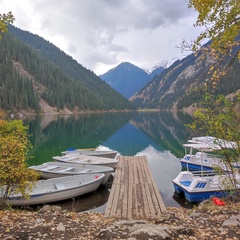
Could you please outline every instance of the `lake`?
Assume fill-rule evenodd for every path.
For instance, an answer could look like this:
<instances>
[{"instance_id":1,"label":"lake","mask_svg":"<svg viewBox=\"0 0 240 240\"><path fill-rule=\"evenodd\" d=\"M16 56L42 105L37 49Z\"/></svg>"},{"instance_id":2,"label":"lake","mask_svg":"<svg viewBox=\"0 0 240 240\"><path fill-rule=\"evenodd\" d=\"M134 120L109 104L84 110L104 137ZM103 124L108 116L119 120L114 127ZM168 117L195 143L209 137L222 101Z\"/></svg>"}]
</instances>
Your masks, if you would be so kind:
<instances>
[{"instance_id":1,"label":"lake","mask_svg":"<svg viewBox=\"0 0 240 240\"><path fill-rule=\"evenodd\" d=\"M190 138L190 130L184 126L192 120L190 116L182 113L158 112L125 112L123 113L108 113L94 114L72 115L48 115L29 118L23 120L29 127L30 140L33 146L30 153L32 157L28 162L29 165L37 165L48 161L52 161L53 156L61 155L61 152L69 148L95 148L100 146L104 146L117 151L122 155L127 156L146 155L153 174L164 202L166 206L184 206L185 202L175 197L172 181L181 170L180 158L185 154L184 149L182 145ZM78 198L60 203L63 208L76 211L83 211L88 210L104 212L109 194L111 186L100 187L97 191Z\"/></svg>"}]
</instances>

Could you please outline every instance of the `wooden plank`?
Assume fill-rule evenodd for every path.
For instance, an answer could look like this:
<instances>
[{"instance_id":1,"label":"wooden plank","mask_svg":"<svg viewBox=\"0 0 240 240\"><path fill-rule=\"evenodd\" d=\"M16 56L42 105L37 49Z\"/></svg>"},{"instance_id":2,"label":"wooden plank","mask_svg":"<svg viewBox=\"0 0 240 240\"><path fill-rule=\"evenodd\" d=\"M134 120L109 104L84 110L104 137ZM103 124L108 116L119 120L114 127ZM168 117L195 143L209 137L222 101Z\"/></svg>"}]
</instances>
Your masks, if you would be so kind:
<instances>
[{"instance_id":1,"label":"wooden plank","mask_svg":"<svg viewBox=\"0 0 240 240\"><path fill-rule=\"evenodd\" d=\"M128 169L127 164L124 164L124 172L122 181L123 185L121 189L123 195L122 196L122 216L123 218L127 218L128 206L127 204L128 200L128 196L127 192L129 188L128 184L128 180L129 174L128 176L129 168Z\"/></svg>"},{"instance_id":2,"label":"wooden plank","mask_svg":"<svg viewBox=\"0 0 240 240\"><path fill-rule=\"evenodd\" d=\"M133 215L133 173L132 175L133 171L133 166L132 162L129 162L128 165L129 165L128 180L129 184L128 182L128 201L127 205L128 209L127 215L127 219L132 219Z\"/></svg>"},{"instance_id":3,"label":"wooden plank","mask_svg":"<svg viewBox=\"0 0 240 240\"><path fill-rule=\"evenodd\" d=\"M132 184L133 192L133 200L132 204L133 214L133 218L136 218L138 213L138 208L137 193L137 188L138 178L137 173L136 164L133 160L132 162L133 166L133 186Z\"/></svg>"},{"instance_id":4,"label":"wooden plank","mask_svg":"<svg viewBox=\"0 0 240 240\"><path fill-rule=\"evenodd\" d=\"M114 180L112 185L109 197L108 202L105 213L106 216L116 215L117 208L117 204L120 190L120 181L122 168L121 164L122 166L121 162L118 162L116 171L115 172ZM108 206L109 204L109 208Z\"/></svg>"},{"instance_id":5,"label":"wooden plank","mask_svg":"<svg viewBox=\"0 0 240 240\"><path fill-rule=\"evenodd\" d=\"M139 194L138 199L139 203L138 201L139 211L140 215L145 216L146 207L145 206L146 202L145 204L144 188L144 184L143 184L145 180L144 179L143 173L141 167L142 169L142 161L139 159L136 163L138 171L138 176L140 184L138 184L138 189L139 187L138 192Z\"/></svg>"},{"instance_id":6,"label":"wooden plank","mask_svg":"<svg viewBox=\"0 0 240 240\"><path fill-rule=\"evenodd\" d=\"M157 186L153 178L146 156L118 156L118 164L115 173L114 179L110 193L109 198L105 212L105 216L110 216L122 219L157 219L166 209L164 205Z\"/></svg>"},{"instance_id":7,"label":"wooden plank","mask_svg":"<svg viewBox=\"0 0 240 240\"><path fill-rule=\"evenodd\" d=\"M157 199L157 201L160 206L161 212L165 212L166 210L166 208L161 196L157 185L151 172L149 165L148 166L146 169L147 170L150 177L149 180L151 180L150 182L154 189L155 195Z\"/></svg>"}]
</instances>

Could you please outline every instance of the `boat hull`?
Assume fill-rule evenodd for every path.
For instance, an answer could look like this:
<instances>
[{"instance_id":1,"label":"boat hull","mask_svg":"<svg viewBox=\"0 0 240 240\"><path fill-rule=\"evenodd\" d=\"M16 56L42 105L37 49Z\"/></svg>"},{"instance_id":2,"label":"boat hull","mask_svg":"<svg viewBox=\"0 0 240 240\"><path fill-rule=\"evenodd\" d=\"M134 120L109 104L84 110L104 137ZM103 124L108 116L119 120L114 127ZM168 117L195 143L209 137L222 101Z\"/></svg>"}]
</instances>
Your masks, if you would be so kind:
<instances>
[{"instance_id":1,"label":"boat hull","mask_svg":"<svg viewBox=\"0 0 240 240\"><path fill-rule=\"evenodd\" d=\"M206 171L210 171L214 169L212 167L204 166L203 164L203 166L196 164L192 163L188 163L181 161L181 164L182 168L187 169L191 171L202 171L200 170Z\"/></svg>"},{"instance_id":2,"label":"boat hull","mask_svg":"<svg viewBox=\"0 0 240 240\"><path fill-rule=\"evenodd\" d=\"M85 150L79 149L75 149L73 150L69 150L62 152L63 155L74 154L79 154L91 156L102 157L113 159L115 158L118 152L116 151L106 151L98 150L100 151L94 150Z\"/></svg>"},{"instance_id":3,"label":"boat hull","mask_svg":"<svg viewBox=\"0 0 240 240\"><path fill-rule=\"evenodd\" d=\"M57 156L53 157L54 161L77 164L92 165L106 166L115 169L117 165L118 161L117 159L113 159L101 157L91 156L87 155L75 154L68 154L70 155Z\"/></svg>"},{"instance_id":4,"label":"boat hull","mask_svg":"<svg viewBox=\"0 0 240 240\"><path fill-rule=\"evenodd\" d=\"M13 195L8 198L7 204L13 206L17 206L36 205L49 203L56 202L73 198L95 191L99 186L103 180L104 174L96 175L92 177L93 179L85 183L80 181L83 179L78 176L71 176L52 179L38 181L35 188L37 190L30 193L30 199L24 199L20 197L22 196L17 195L13 196ZM65 188L60 187L59 189L53 189L50 185L64 182L68 177L68 181L75 182L70 188ZM47 192L45 188L40 189L43 182L47 187L49 183L49 189Z\"/></svg>"},{"instance_id":5,"label":"boat hull","mask_svg":"<svg viewBox=\"0 0 240 240\"><path fill-rule=\"evenodd\" d=\"M225 196L228 195L225 191L209 191L203 192L205 191L197 192L190 192L182 187L176 183L173 182L174 187L175 191L178 195L183 195L186 200L191 203L196 203L201 202L205 200L209 199L212 197L216 197L220 198Z\"/></svg>"},{"instance_id":6,"label":"boat hull","mask_svg":"<svg viewBox=\"0 0 240 240\"><path fill-rule=\"evenodd\" d=\"M81 175L85 175L83 174L79 174L63 173L57 173L51 172L53 173L47 172L41 172L40 175L41 173L40 177L44 179L45 179L57 178L66 176ZM105 177L104 177L102 182L101 183L101 184L105 184L108 180L112 172L113 171L109 172L105 172L107 171L101 173L104 173Z\"/></svg>"}]
</instances>

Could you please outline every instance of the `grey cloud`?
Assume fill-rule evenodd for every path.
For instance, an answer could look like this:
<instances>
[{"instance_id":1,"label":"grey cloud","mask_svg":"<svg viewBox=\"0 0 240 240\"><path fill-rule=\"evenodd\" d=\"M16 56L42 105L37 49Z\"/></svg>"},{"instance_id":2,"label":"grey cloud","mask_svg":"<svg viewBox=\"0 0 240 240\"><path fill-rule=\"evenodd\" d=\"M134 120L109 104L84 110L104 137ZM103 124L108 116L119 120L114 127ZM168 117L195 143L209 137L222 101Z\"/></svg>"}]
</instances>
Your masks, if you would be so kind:
<instances>
[{"instance_id":1,"label":"grey cloud","mask_svg":"<svg viewBox=\"0 0 240 240\"><path fill-rule=\"evenodd\" d=\"M112 64L129 59L138 62L156 61L156 62L177 56L176 49L169 49L179 44L182 40L181 38L187 38L184 34L193 37L193 31L189 31L193 17L197 14L192 10L188 9L188 0L66 0L21 0L21 4L14 0L6 0L6 6L10 1L15 8L20 28L25 29L44 37L48 40L76 58L83 65L94 70L98 66L102 64Z\"/></svg>"},{"instance_id":2,"label":"grey cloud","mask_svg":"<svg viewBox=\"0 0 240 240\"><path fill-rule=\"evenodd\" d=\"M75 45L72 43L71 42L68 46L68 48L67 48L70 53L76 53L77 52L77 48L76 45Z\"/></svg>"}]
</instances>

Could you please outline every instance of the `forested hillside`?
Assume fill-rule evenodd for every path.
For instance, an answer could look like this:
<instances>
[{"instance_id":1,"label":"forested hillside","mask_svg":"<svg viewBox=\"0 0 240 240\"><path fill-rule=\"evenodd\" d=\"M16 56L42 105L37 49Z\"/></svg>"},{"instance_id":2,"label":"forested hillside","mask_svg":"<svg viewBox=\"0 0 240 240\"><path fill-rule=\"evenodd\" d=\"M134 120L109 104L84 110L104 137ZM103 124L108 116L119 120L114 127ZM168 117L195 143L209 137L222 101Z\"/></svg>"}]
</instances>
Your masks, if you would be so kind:
<instances>
[{"instance_id":1,"label":"forested hillside","mask_svg":"<svg viewBox=\"0 0 240 240\"><path fill-rule=\"evenodd\" d=\"M214 60L210 57L200 53L197 55L191 54L185 58L177 61L159 75L152 79L149 83L130 99L132 101L136 104L141 107L165 109L175 108L180 109L186 108L194 104L197 104L202 101L204 85L210 83L208 74L210 66L215 64ZM237 58L233 63L230 57L225 57L220 66L221 70L228 66L228 73L222 78L220 78L216 89L214 90L214 94L220 94L227 95L236 92L240 87L240 82L239 77L240 65ZM233 54L236 49L231 53Z\"/></svg>"},{"instance_id":2,"label":"forested hillside","mask_svg":"<svg viewBox=\"0 0 240 240\"><path fill-rule=\"evenodd\" d=\"M84 68L69 56L48 42L37 36L23 31L10 26L9 28L10 32L4 34L0 42L0 108L4 110L19 110L33 111L38 113L43 111L43 105L48 105L59 111L67 108L71 111L79 112L80 111L113 110L133 109L133 105L114 90L92 72ZM13 30L26 36L30 36L29 41L32 41L33 45L38 43L40 47L34 49L12 35ZM53 59L59 63L52 62ZM47 58L46 54L50 55Z\"/></svg>"}]
</instances>

